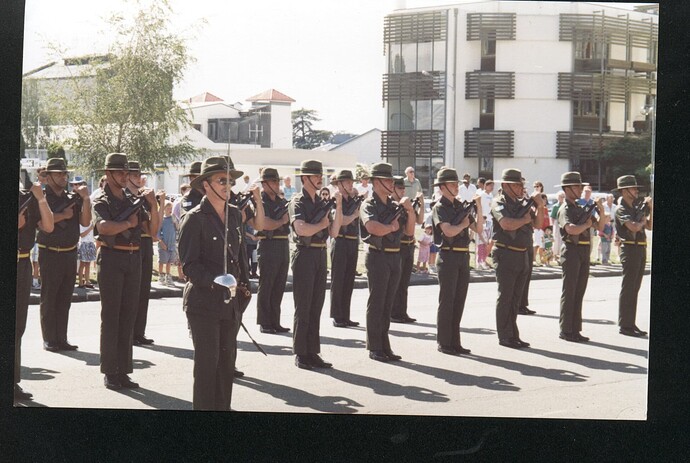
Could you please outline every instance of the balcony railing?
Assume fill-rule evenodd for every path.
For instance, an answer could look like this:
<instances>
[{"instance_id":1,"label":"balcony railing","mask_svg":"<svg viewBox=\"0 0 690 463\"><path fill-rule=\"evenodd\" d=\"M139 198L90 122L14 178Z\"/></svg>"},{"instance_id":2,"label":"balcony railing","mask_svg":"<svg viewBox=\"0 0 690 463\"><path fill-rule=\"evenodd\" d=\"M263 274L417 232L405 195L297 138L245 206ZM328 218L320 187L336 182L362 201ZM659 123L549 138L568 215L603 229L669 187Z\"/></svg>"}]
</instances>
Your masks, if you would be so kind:
<instances>
[{"instance_id":1,"label":"balcony railing","mask_svg":"<svg viewBox=\"0 0 690 463\"><path fill-rule=\"evenodd\" d=\"M381 139L381 154L383 158L396 157L444 156L445 146L445 135L443 131L435 130L417 130L415 131L383 131Z\"/></svg>"},{"instance_id":2,"label":"balcony railing","mask_svg":"<svg viewBox=\"0 0 690 463\"><path fill-rule=\"evenodd\" d=\"M513 157L514 153L514 131L498 130L480 130L477 129L473 130L465 131L465 142L464 157Z\"/></svg>"},{"instance_id":3,"label":"balcony railing","mask_svg":"<svg viewBox=\"0 0 690 463\"><path fill-rule=\"evenodd\" d=\"M515 40L516 32L516 13L469 13L467 16L467 40L481 40L485 39L502 40Z\"/></svg>"},{"instance_id":4,"label":"balcony railing","mask_svg":"<svg viewBox=\"0 0 690 463\"><path fill-rule=\"evenodd\" d=\"M596 159L602 155L607 145L620 139L626 135L622 132L609 132L600 134L596 132L582 132L561 131L557 132L556 154L557 158L561 158Z\"/></svg>"},{"instance_id":5,"label":"balcony railing","mask_svg":"<svg viewBox=\"0 0 690 463\"><path fill-rule=\"evenodd\" d=\"M615 44L633 47L650 47L652 43L658 41L658 24L650 21L642 21L596 14L561 14L559 26L559 41L573 41L585 38L610 44Z\"/></svg>"},{"instance_id":6,"label":"balcony railing","mask_svg":"<svg viewBox=\"0 0 690 463\"><path fill-rule=\"evenodd\" d=\"M493 99L514 99L515 75L513 72L495 72L473 71L466 73L465 99L482 99L486 98Z\"/></svg>"},{"instance_id":7,"label":"balcony railing","mask_svg":"<svg viewBox=\"0 0 690 463\"><path fill-rule=\"evenodd\" d=\"M558 73L558 100L566 100L589 99L602 101L625 103L627 93L656 95L656 80L643 77L619 75L606 73L602 74L578 73Z\"/></svg>"},{"instance_id":8,"label":"balcony railing","mask_svg":"<svg viewBox=\"0 0 690 463\"><path fill-rule=\"evenodd\" d=\"M383 101L388 101L401 99L406 100L424 100L445 99L446 76L444 72L433 71L431 72L396 73L383 75L383 82L382 95Z\"/></svg>"}]
</instances>

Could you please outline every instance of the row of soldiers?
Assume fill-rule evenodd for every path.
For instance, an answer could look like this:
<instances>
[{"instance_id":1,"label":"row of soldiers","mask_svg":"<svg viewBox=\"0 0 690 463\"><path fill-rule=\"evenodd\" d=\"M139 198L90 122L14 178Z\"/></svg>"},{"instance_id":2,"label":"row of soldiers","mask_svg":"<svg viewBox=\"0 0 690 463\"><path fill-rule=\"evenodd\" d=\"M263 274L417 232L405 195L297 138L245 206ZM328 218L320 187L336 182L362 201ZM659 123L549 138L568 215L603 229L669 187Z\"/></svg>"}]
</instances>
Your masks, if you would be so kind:
<instances>
[{"instance_id":1,"label":"row of soldiers","mask_svg":"<svg viewBox=\"0 0 690 463\"><path fill-rule=\"evenodd\" d=\"M302 162L299 172L303 189L288 202L279 196L279 175L273 167L261 170L262 192L255 185L248 194L236 195L230 189L243 172L236 170L229 157L210 157L190 170L192 188L183 201L184 215L177 244L187 282L182 300L195 349L193 405L195 409L229 410L236 359L236 340L243 314L249 302L249 278L243 229L247 221L258 231L260 275L256 319L265 334L290 331L280 325L280 310L289 264L292 268L294 305L293 346L296 366L305 369L332 367L320 356L319 322L325 297L327 239L332 238L331 316L336 327L358 326L349 316L360 238L367 246L366 264L369 292L366 317L367 347L371 359L384 362L401 360L391 349L388 333L391 320L413 321L407 313L407 292L414 254L414 226L424 221L423 197L405 198L403 178L394 176L390 163L373 164L370 175L374 193L366 200L354 190L352 171L340 170L335 180L338 190L330 201L320 199L323 176L323 165L316 159ZM439 247L438 274L440 287L437 320L438 351L452 356L471 353L460 344L460 325L469 283L469 230L481 233L485 214L491 213L494 221L494 259L498 284L497 328L500 345L516 349L530 346L520 338L516 322L520 300L529 277L529 255L533 225L541 223L542 196L524 197L524 180L519 169L506 169L500 180L502 191L489 212L481 211L481 200L463 203L457 199L459 180L455 169L442 168L434 181L442 196L432 208L433 239ZM114 153L105 158L108 186L94 204L97 238L104 243L97 263L102 296L101 367L107 388L137 387L130 379L133 329L121 319L115 337L103 333L116 314L123 315L134 303L133 288L142 275L140 209L123 219L142 197L128 194L118 181L130 174L125 154ZM600 218L576 204L584 184L576 171L563 174L561 185L568 198L558 217L564 241L560 336L568 341L582 342L588 339L580 334L582 302L588 274L589 230L608 220L600 202L596 207ZM624 200L615 220L623 241L622 258L624 274L619 325L622 334L637 336L645 334L635 326L636 299L644 269L645 250L644 229L651 229L652 202L647 197L642 208L637 201L637 185L633 176L624 176L617 181ZM233 275L238 283L231 293L221 277L224 273ZM295 252L289 257L289 239L295 243Z\"/></svg>"}]
</instances>

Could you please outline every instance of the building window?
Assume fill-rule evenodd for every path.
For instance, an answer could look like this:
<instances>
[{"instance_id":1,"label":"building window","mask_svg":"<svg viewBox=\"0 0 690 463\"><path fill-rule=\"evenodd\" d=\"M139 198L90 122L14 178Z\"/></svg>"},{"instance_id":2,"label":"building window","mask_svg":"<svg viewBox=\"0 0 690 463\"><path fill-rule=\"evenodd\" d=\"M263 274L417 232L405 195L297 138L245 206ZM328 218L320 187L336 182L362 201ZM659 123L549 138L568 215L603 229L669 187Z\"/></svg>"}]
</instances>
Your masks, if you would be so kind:
<instances>
[{"instance_id":1,"label":"building window","mask_svg":"<svg viewBox=\"0 0 690 463\"><path fill-rule=\"evenodd\" d=\"M492 72L495 71L496 51L496 40L491 38L486 38L481 41L481 71L488 71Z\"/></svg>"},{"instance_id":2,"label":"building window","mask_svg":"<svg viewBox=\"0 0 690 463\"><path fill-rule=\"evenodd\" d=\"M479 128L482 129L492 130L496 127L494 126L495 108L495 100L492 98L481 98L480 101L480 124Z\"/></svg>"},{"instance_id":3,"label":"building window","mask_svg":"<svg viewBox=\"0 0 690 463\"><path fill-rule=\"evenodd\" d=\"M575 41L575 59L595 59L608 58L608 45L603 43L594 41L590 39L584 39Z\"/></svg>"},{"instance_id":4,"label":"building window","mask_svg":"<svg viewBox=\"0 0 690 463\"><path fill-rule=\"evenodd\" d=\"M573 116L580 117L598 117L602 114L602 110L600 102L593 100L588 100L583 99L579 100L574 100L572 105L573 109ZM604 109L603 113L605 117L606 111L606 104L604 104Z\"/></svg>"},{"instance_id":5,"label":"building window","mask_svg":"<svg viewBox=\"0 0 690 463\"><path fill-rule=\"evenodd\" d=\"M209 120L208 123L208 138L213 141L216 141L218 137L217 124L217 120Z\"/></svg>"}]
</instances>

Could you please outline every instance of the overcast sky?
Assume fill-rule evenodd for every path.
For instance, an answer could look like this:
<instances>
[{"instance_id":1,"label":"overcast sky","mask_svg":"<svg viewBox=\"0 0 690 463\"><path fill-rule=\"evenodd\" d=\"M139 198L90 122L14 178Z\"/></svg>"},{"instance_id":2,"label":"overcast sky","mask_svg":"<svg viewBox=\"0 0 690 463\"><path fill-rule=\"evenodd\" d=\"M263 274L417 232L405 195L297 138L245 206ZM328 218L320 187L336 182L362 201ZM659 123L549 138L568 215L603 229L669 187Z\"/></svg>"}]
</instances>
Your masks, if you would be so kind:
<instances>
[{"instance_id":1,"label":"overcast sky","mask_svg":"<svg viewBox=\"0 0 690 463\"><path fill-rule=\"evenodd\" d=\"M381 99L382 75L385 71L382 40L384 16L397 8L464 3L460 1L426 0L266 0L170 0L175 16L174 27L186 33L196 29L196 40L189 42L191 53L197 60L188 70L184 81L175 91L175 98L182 99L207 91L231 103L239 101L246 105L245 99L270 88L275 88L296 100L292 109L304 108L316 110L322 119L317 128L335 131L362 133L373 128L384 129ZM124 0L26 0L24 52L24 73L54 59L47 47L48 43L56 43L68 51L67 56L105 52L111 39L104 18L117 11L132 11L137 2Z\"/></svg>"}]
</instances>

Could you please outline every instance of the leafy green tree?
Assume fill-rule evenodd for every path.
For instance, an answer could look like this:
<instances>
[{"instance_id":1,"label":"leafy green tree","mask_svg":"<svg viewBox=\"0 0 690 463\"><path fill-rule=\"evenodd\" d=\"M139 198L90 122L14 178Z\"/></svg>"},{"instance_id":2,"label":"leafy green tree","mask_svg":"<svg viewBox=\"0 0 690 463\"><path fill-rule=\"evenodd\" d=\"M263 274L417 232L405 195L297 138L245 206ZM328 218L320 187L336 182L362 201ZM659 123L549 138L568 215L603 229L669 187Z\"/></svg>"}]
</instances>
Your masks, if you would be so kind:
<instances>
[{"instance_id":1,"label":"leafy green tree","mask_svg":"<svg viewBox=\"0 0 690 463\"><path fill-rule=\"evenodd\" d=\"M328 141L333 135L332 131L320 130L316 130L312 128L313 123L321 120L317 115L317 111L302 108L292 112L293 142L293 147L300 149L312 149L322 145Z\"/></svg>"},{"instance_id":2,"label":"leafy green tree","mask_svg":"<svg viewBox=\"0 0 690 463\"><path fill-rule=\"evenodd\" d=\"M360 163L356 163L355 170L355 177L356 181L361 182L362 177L368 177L370 173L369 171L369 167L367 165Z\"/></svg>"},{"instance_id":3,"label":"leafy green tree","mask_svg":"<svg viewBox=\"0 0 690 463\"><path fill-rule=\"evenodd\" d=\"M106 155L111 152L122 152L141 163L142 168L149 169L162 165L181 163L198 153L187 137L177 135L192 125L188 114L172 97L173 86L183 79L184 72L192 60L184 38L168 30L171 8L166 0L142 6L132 19L114 14L108 21L116 32L116 38L103 62L94 62L80 78L69 79L67 91L57 92L56 102L58 118L70 127L66 141L74 153L71 163L89 171L102 167Z\"/></svg>"},{"instance_id":4,"label":"leafy green tree","mask_svg":"<svg viewBox=\"0 0 690 463\"><path fill-rule=\"evenodd\" d=\"M640 136L628 135L605 146L601 158L602 167L606 173L606 183L615 186L617 177L631 174L636 176L639 183L646 185L650 182L649 175L651 164L651 136Z\"/></svg>"},{"instance_id":5,"label":"leafy green tree","mask_svg":"<svg viewBox=\"0 0 690 463\"><path fill-rule=\"evenodd\" d=\"M66 159L65 152L64 148L62 144L54 141L48 144L47 150L48 158L54 158L58 157L61 158Z\"/></svg>"},{"instance_id":6,"label":"leafy green tree","mask_svg":"<svg viewBox=\"0 0 690 463\"><path fill-rule=\"evenodd\" d=\"M22 85L21 124L21 154L24 158L25 150L40 147L45 147L50 138L52 121L45 96L40 93L39 89L34 80L24 79Z\"/></svg>"}]
</instances>

